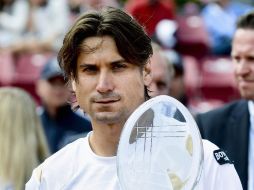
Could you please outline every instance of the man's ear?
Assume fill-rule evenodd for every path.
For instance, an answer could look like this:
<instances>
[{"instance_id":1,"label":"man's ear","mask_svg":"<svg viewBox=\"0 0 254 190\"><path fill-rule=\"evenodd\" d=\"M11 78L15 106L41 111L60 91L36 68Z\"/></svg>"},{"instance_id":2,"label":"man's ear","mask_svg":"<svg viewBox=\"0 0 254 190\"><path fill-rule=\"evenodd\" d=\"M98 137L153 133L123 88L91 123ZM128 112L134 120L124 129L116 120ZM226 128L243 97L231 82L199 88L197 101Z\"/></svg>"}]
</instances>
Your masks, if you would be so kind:
<instances>
[{"instance_id":1,"label":"man's ear","mask_svg":"<svg viewBox=\"0 0 254 190\"><path fill-rule=\"evenodd\" d=\"M145 86L149 86L152 80L151 71L151 62L150 61L144 66L143 73L143 78Z\"/></svg>"}]
</instances>

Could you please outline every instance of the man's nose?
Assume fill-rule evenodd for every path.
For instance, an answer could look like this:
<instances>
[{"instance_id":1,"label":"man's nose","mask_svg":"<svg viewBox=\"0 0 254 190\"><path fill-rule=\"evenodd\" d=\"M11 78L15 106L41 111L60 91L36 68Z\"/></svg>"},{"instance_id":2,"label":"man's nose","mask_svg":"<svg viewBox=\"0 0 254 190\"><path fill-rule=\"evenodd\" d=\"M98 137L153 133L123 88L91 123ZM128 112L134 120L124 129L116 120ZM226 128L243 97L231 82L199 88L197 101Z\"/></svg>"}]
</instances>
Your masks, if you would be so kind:
<instances>
[{"instance_id":1,"label":"man's nose","mask_svg":"<svg viewBox=\"0 0 254 190\"><path fill-rule=\"evenodd\" d=\"M98 78L97 87L96 85L96 90L101 93L106 93L104 92L112 91L114 87L113 80L113 78L111 74L107 72L101 72Z\"/></svg>"}]
</instances>

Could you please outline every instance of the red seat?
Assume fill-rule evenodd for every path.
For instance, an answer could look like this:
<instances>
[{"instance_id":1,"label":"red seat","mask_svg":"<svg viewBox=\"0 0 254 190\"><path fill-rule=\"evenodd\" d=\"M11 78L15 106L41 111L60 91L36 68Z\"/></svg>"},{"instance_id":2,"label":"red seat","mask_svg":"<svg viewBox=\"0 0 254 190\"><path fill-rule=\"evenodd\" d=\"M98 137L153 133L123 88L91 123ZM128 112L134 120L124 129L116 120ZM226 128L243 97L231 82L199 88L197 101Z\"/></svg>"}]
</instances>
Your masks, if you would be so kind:
<instances>
[{"instance_id":1,"label":"red seat","mask_svg":"<svg viewBox=\"0 0 254 190\"><path fill-rule=\"evenodd\" d=\"M39 96L38 98L35 88L35 84L38 79L39 79L41 68L45 65L47 61L52 55L53 54L24 54L20 55L16 62L16 67L13 82L12 80L12 85L20 87L26 90L32 95L33 95L36 100L39 101Z\"/></svg>"},{"instance_id":2,"label":"red seat","mask_svg":"<svg viewBox=\"0 0 254 190\"><path fill-rule=\"evenodd\" d=\"M196 15L194 16L179 16L181 15L177 16L176 21L178 25L178 29L176 33L177 41L176 50L182 54L195 56L195 57L199 58L209 54L210 49L209 42L209 36L205 27L202 17Z\"/></svg>"},{"instance_id":3,"label":"red seat","mask_svg":"<svg viewBox=\"0 0 254 190\"><path fill-rule=\"evenodd\" d=\"M10 85L14 79L15 69L15 63L13 57L11 53L6 51L7 52L0 52L0 85L3 86Z\"/></svg>"},{"instance_id":4,"label":"red seat","mask_svg":"<svg viewBox=\"0 0 254 190\"><path fill-rule=\"evenodd\" d=\"M201 71L202 75L201 85L201 89L203 96L204 97L210 99L218 99L223 101L226 102L236 99L240 97L237 88L233 72L233 66L229 57L208 57L203 60L202 65Z\"/></svg>"}]
</instances>

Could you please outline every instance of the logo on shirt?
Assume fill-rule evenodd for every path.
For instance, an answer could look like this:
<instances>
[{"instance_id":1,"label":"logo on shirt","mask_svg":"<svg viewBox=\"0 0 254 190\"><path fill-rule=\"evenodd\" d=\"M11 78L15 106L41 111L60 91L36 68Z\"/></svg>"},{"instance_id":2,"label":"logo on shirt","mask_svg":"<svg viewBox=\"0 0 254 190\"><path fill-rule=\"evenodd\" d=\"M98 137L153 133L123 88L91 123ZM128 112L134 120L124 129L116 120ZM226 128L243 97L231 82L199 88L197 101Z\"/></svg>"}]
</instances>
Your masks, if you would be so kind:
<instances>
[{"instance_id":1,"label":"logo on shirt","mask_svg":"<svg viewBox=\"0 0 254 190\"><path fill-rule=\"evenodd\" d=\"M232 163L226 154L223 150L219 149L220 150L215 150L213 153L216 160L220 165L226 164L229 163L227 164L232 164Z\"/></svg>"}]
</instances>

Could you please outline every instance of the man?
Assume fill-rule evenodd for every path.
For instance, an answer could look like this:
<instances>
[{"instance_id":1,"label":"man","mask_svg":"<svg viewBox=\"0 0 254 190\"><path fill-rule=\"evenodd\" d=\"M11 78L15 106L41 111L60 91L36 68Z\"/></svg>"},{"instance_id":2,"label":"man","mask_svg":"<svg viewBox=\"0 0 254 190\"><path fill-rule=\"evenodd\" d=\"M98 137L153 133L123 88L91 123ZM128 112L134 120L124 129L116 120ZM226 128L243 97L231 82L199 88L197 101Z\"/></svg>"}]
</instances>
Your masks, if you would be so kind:
<instances>
[{"instance_id":1,"label":"man","mask_svg":"<svg viewBox=\"0 0 254 190\"><path fill-rule=\"evenodd\" d=\"M254 190L254 164L254 121L254 107L253 103L254 97L254 11L248 14L241 17L237 24L237 29L234 35L232 45L232 54L231 52L234 68L234 72L239 91L243 100L240 100L230 103L219 109L214 110L204 114L197 115L196 120L201 132L203 138L208 139L226 151L230 159L232 159L241 180L244 190Z\"/></svg>"},{"instance_id":2,"label":"man","mask_svg":"<svg viewBox=\"0 0 254 190\"><path fill-rule=\"evenodd\" d=\"M40 78L36 85L36 90L42 102L42 107L38 110L41 119L48 142L51 151L53 154L69 142L73 141L77 136L83 136L91 130L91 126L90 122L86 119L79 116L72 111L70 105L66 104L70 96L70 90L67 86L62 72L59 66L56 58L51 58L48 62L43 68L41 73Z\"/></svg>"},{"instance_id":3,"label":"man","mask_svg":"<svg viewBox=\"0 0 254 190\"><path fill-rule=\"evenodd\" d=\"M153 54L151 58L151 66L152 76L152 80L149 86L149 91L150 89L149 95L152 97L159 95L168 95L170 90L171 82L173 78L174 74L174 70L172 64L169 62L167 56L166 58L166 53L160 46L155 43L152 44L153 50Z\"/></svg>"},{"instance_id":4,"label":"man","mask_svg":"<svg viewBox=\"0 0 254 190\"><path fill-rule=\"evenodd\" d=\"M31 178L27 184L26 189L51 189L49 190L59 189L120 190L121 188L117 177L116 158L117 147L119 142L119 138L124 124L133 111L148 98L147 93L147 87L150 82L150 70L149 59L152 53L151 41L140 25L131 16L118 9L108 8L99 12L94 12L86 13L80 17L67 34L62 47L59 53L59 61L75 92L80 107L90 116L92 124L93 130L86 138L82 138L72 143L45 161L42 165L35 169ZM214 145L206 141L204 144L205 160L204 170L200 184L203 187L208 186L205 190L214 189L241 189L240 181L236 173L232 164L219 165L213 156Z\"/></svg>"},{"instance_id":5,"label":"man","mask_svg":"<svg viewBox=\"0 0 254 190\"><path fill-rule=\"evenodd\" d=\"M187 98L185 94L184 79L184 70L182 60L179 54L176 52L172 50L165 50L155 43L153 43L153 55L151 58L151 62L152 80L149 86L150 93L148 94L152 97L159 95L169 95L175 98L185 105L187 106L188 103Z\"/></svg>"}]
</instances>

